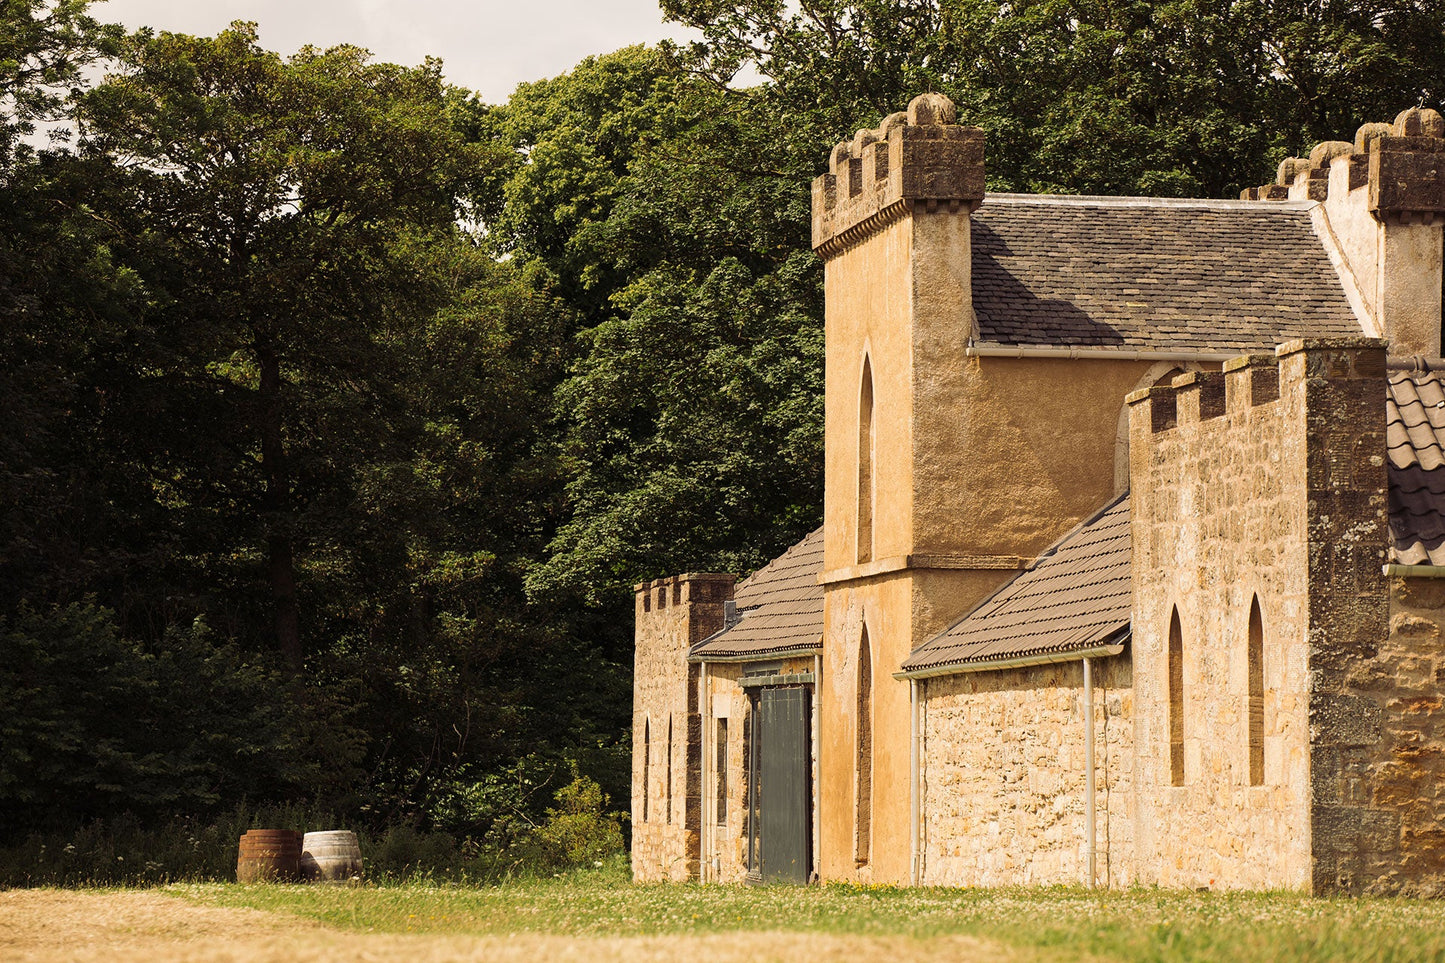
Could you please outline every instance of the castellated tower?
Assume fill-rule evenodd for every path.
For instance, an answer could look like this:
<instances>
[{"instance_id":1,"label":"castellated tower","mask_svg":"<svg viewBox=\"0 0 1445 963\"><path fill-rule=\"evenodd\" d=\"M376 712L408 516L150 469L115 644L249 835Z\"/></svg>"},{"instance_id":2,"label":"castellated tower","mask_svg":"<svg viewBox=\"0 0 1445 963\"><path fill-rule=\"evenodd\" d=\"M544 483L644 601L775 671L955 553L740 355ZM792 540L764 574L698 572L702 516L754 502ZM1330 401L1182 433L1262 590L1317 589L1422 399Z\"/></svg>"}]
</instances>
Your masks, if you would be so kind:
<instances>
[{"instance_id":1,"label":"castellated tower","mask_svg":"<svg viewBox=\"0 0 1445 963\"><path fill-rule=\"evenodd\" d=\"M1371 334L1389 339L1391 355L1435 358L1441 355L1442 269L1445 264L1445 118L1432 109L1413 108L1401 112L1392 123L1364 123L1352 141L1321 141L1306 158L1290 158L1281 163L1276 184L1246 190L1241 196L1254 200L1311 200L1323 203L1318 219L1323 237L1333 242L1358 311L1375 324Z\"/></svg>"},{"instance_id":2,"label":"castellated tower","mask_svg":"<svg viewBox=\"0 0 1445 963\"><path fill-rule=\"evenodd\" d=\"M823 573L826 601L819 703L819 868L822 878L905 882L916 874L910 828L911 684L892 675L915 648L942 630L1024 567L1034 556L1115 494L1115 444L1124 396L1154 367L1148 360L1117 358L1081 365L1063 358L973 358L975 243L998 239L977 213L985 201L984 131L956 123L954 104L939 94L926 94L832 150L830 169L813 183L813 245L825 262L826 446Z\"/></svg>"},{"instance_id":3,"label":"castellated tower","mask_svg":"<svg viewBox=\"0 0 1445 963\"><path fill-rule=\"evenodd\" d=\"M964 595L978 595L1002 574L940 573L920 557L957 552L958 480L950 446L965 397L965 345L970 326L970 215L984 197L984 132L956 124L953 104L941 95L927 94L832 151L830 169L813 183L813 245L825 262L826 432L824 576L827 604L819 721L821 873L827 879L906 881L909 877L909 691L890 674L922 636L915 613L929 580L943 574L965 583Z\"/></svg>"}]
</instances>

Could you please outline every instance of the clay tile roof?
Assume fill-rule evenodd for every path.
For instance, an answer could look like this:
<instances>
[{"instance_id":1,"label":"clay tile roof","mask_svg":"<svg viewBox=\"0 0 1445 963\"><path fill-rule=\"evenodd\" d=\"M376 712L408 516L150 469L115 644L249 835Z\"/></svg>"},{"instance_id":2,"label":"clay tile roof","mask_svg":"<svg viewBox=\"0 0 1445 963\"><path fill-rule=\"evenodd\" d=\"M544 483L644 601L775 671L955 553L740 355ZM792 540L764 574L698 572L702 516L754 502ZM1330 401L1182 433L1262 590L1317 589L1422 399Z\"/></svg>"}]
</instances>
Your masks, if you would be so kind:
<instances>
[{"instance_id":1,"label":"clay tile roof","mask_svg":"<svg viewBox=\"0 0 1445 963\"><path fill-rule=\"evenodd\" d=\"M1439 373L1400 373L1390 375L1387 399L1387 439L1390 529L1394 562L1407 565L1445 565L1445 394Z\"/></svg>"},{"instance_id":2,"label":"clay tile roof","mask_svg":"<svg viewBox=\"0 0 1445 963\"><path fill-rule=\"evenodd\" d=\"M1074 529L1025 570L945 631L917 648L901 666L907 672L1004 659L1076 651L1107 642L1129 627L1132 603L1130 524L1130 502L1126 493Z\"/></svg>"},{"instance_id":3,"label":"clay tile roof","mask_svg":"<svg viewBox=\"0 0 1445 963\"><path fill-rule=\"evenodd\" d=\"M991 194L972 218L972 298L979 329L973 334L980 344L1251 351L1273 347L1289 338L1358 335L1362 330L1327 253L1314 232L1309 203L1105 198Z\"/></svg>"},{"instance_id":4,"label":"clay tile roof","mask_svg":"<svg viewBox=\"0 0 1445 963\"><path fill-rule=\"evenodd\" d=\"M734 658L754 655L762 659L781 652L821 649L824 619L824 590L818 579L823 567L823 532L820 527L737 586L734 599L740 617L737 622L697 644L690 653L690 658Z\"/></svg>"}]
</instances>

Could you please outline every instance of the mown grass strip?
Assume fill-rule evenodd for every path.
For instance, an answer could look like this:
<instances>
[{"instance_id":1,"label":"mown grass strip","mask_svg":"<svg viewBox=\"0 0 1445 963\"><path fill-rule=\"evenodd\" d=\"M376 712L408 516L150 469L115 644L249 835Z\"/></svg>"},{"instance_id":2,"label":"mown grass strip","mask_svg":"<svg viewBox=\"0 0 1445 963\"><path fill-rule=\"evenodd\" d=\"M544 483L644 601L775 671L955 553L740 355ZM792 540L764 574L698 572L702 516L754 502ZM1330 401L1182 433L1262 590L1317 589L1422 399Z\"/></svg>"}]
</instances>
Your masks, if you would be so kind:
<instances>
[{"instance_id":1,"label":"mown grass strip","mask_svg":"<svg viewBox=\"0 0 1445 963\"><path fill-rule=\"evenodd\" d=\"M397 933L478 934L543 933L584 937L696 934L742 931L788 931L919 938L959 934L995 940L1023 948L1049 949L1110 959L1157 961L1231 960L1306 960L1396 963L1445 959L1445 903L1400 899L1314 899L1290 893L1201 893L1138 889L1098 894L1075 888L1023 889L951 889L847 886L769 887L630 884L622 864L561 877L484 886L416 883L354 887L172 885L163 891L200 903L287 913L349 930Z\"/></svg>"}]
</instances>

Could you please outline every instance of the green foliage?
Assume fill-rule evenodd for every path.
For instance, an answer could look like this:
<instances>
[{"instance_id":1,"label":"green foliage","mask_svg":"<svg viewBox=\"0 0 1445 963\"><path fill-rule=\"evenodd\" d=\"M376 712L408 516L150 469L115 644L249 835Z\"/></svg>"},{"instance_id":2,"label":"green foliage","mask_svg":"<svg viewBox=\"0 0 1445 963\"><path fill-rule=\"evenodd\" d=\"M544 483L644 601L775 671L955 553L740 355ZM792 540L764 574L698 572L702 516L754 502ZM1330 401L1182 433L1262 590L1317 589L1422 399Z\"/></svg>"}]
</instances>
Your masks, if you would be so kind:
<instances>
[{"instance_id":1,"label":"green foliage","mask_svg":"<svg viewBox=\"0 0 1445 963\"><path fill-rule=\"evenodd\" d=\"M237 24L213 40L143 32L128 41L118 70L80 102L84 149L111 162L124 194L111 216L120 228L112 247L147 285L152 301L122 363L132 367L106 427L150 481L160 510L152 521L170 537L182 580L219 588L239 610L226 628L246 632L253 647L268 641L296 671L318 646L301 628L316 629L332 590L364 579L372 557L405 549L368 539L357 477L409 455L424 425L410 421L405 376L422 364L420 331L491 268L466 263L473 247L456 229L457 198L483 159L451 125L437 64L411 69L371 63L359 48L304 49L289 61L257 47L254 25Z\"/></svg>"},{"instance_id":2,"label":"green foliage","mask_svg":"<svg viewBox=\"0 0 1445 963\"><path fill-rule=\"evenodd\" d=\"M243 656L232 644L216 644L200 621L185 631L174 627L152 651L121 637L110 612L91 604L79 603L41 613L22 607L14 618L0 623L0 703L8 708L0 722L0 820L13 829L73 825L125 810L150 819L175 811L205 813L243 798L332 794L355 778L363 744L361 734L345 725L336 706Z\"/></svg>"},{"instance_id":3,"label":"green foliage","mask_svg":"<svg viewBox=\"0 0 1445 963\"><path fill-rule=\"evenodd\" d=\"M242 805L191 816L149 822L128 814L71 823L55 828L16 832L0 842L0 886L154 885L183 880L229 882L235 879L239 837L252 828L289 828L304 832L349 827L357 832L367 879L376 882L418 879L482 882L539 876L615 863L623 854L618 814L606 811L607 799L595 782L581 775L555 792L556 807L547 809L545 818L507 836L483 840L410 824L359 824L322 805L280 804Z\"/></svg>"},{"instance_id":4,"label":"green foliage","mask_svg":"<svg viewBox=\"0 0 1445 963\"><path fill-rule=\"evenodd\" d=\"M527 577L533 598L559 599L596 621L596 632L625 654L620 613L633 581L678 568L751 569L816 524L821 498L821 389L820 270L807 251L807 177L801 160L775 148L787 132L651 51L633 48L583 63L566 76L521 88L509 104L490 113L481 128L517 154L513 164L497 172L507 205L495 224L516 259L542 268L577 312L577 358L555 394L570 511L551 541L549 559ZM557 177L550 167L566 156L574 166L570 178Z\"/></svg>"},{"instance_id":5,"label":"green foliage","mask_svg":"<svg viewBox=\"0 0 1445 963\"><path fill-rule=\"evenodd\" d=\"M241 805L196 816L173 817L160 822L148 822L130 814L106 817L55 829L30 831L0 841L0 886L156 885L179 880L235 881L239 838L248 830L258 828L330 829L347 824L323 808L293 804L255 806Z\"/></svg>"},{"instance_id":6,"label":"green foliage","mask_svg":"<svg viewBox=\"0 0 1445 963\"><path fill-rule=\"evenodd\" d=\"M534 862L561 868L573 868L591 863L596 864L623 851L621 824L617 814L607 812L608 798L594 780L580 775L557 791L557 807L548 809L546 821L536 830L535 841L542 858Z\"/></svg>"},{"instance_id":7,"label":"green foliage","mask_svg":"<svg viewBox=\"0 0 1445 963\"><path fill-rule=\"evenodd\" d=\"M548 396L566 361L571 316L529 267L497 262L465 228L495 150L467 134L477 117L431 62L415 69L373 63L357 48L305 49L288 60L258 47L254 25L239 24L211 39L143 31L120 44L106 81L70 102L82 136L77 151L17 157L0 198L0 297L0 395L11 414L0 441L0 496L26 510L0 514L0 618L38 676L9 757L15 785L6 811L37 825L131 810L146 824L239 802L316 798L377 824L425 821L455 781L503 768L527 752L615 744L625 681L549 606L531 606L521 580L553 530L559 466L544 442ZM15 27L36 5L5 4L6 40L51 36ZM63 783L65 803L47 810L37 803ZM90 646L104 671L87 672Z\"/></svg>"},{"instance_id":8,"label":"green foliage","mask_svg":"<svg viewBox=\"0 0 1445 963\"><path fill-rule=\"evenodd\" d=\"M84 69L115 49L121 33L118 27L100 24L85 12L91 0L6 0L0 16L0 169L7 169L16 163L33 160L33 150L25 141L36 132L36 123L63 118L69 89L79 83Z\"/></svg>"},{"instance_id":9,"label":"green foliage","mask_svg":"<svg viewBox=\"0 0 1445 963\"><path fill-rule=\"evenodd\" d=\"M828 146L854 127L870 126L924 89L942 90L959 104L962 119L987 129L990 190L1042 190L1084 193L1234 195L1242 187L1268 181L1278 160L1322 140L1348 137L1361 122L1388 118L1419 99L1438 104L1445 57L1445 11L1401 2L1287 4L1190 0L1162 3L1115 0L1084 6L1064 0L1001 3L996 0L832 0L789 8L775 3L664 0L667 14L704 32L704 39L677 53L683 63L721 86L746 67L768 81L731 97L762 97L772 115L794 125L799 142L811 140L815 169L821 170Z\"/></svg>"}]
</instances>

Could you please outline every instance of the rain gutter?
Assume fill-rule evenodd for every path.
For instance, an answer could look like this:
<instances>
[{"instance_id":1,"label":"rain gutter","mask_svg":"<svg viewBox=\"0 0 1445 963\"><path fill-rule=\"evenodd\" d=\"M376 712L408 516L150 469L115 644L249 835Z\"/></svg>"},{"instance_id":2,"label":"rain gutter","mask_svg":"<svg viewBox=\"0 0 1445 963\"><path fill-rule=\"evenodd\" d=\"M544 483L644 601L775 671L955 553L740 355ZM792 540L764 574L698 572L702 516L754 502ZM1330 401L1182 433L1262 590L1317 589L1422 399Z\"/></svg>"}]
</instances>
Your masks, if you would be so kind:
<instances>
[{"instance_id":1,"label":"rain gutter","mask_svg":"<svg viewBox=\"0 0 1445 963\"><path fill-rule=\"evenodd\" d=\"M822 647L820 643L801 647L760 652L711 656L706 653L688 654L687 661L691 663L711 663L718 664L763 662L805 656L813 656L821 653Z\"/></svg>"},{"instance_id":2,"label":"rain gutter","mask_svg":"<svg viewBox=\"0 0 1445 963\"><path fill-rule=\"evenodd\" d=\"M1071 359L1165 361L1218 363L1249 353L1246 349L1227 351L1194 350L1190 351L1129 348L1111 348L1036 346L969 343L964 350L967 357Z\"/></svg>"},{"instance_id":3,"label":"rain gutter","mask_svg":"<svg viewBox=\"0 0 1445 963\"><path fill-rule=\"evenodd\" d=\"M1445 578L1445 566L1425 565L1405 565L1393 564L1385 564L1382 568L1383 574L1388 577Z\"/></svg>"}]
</instances>

